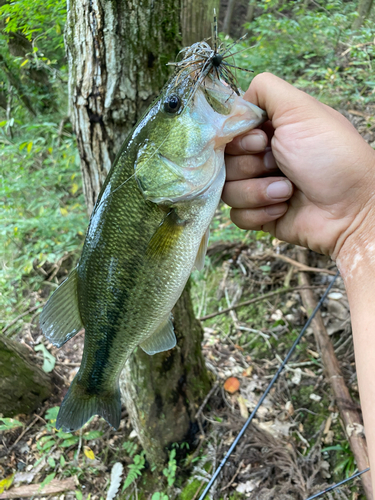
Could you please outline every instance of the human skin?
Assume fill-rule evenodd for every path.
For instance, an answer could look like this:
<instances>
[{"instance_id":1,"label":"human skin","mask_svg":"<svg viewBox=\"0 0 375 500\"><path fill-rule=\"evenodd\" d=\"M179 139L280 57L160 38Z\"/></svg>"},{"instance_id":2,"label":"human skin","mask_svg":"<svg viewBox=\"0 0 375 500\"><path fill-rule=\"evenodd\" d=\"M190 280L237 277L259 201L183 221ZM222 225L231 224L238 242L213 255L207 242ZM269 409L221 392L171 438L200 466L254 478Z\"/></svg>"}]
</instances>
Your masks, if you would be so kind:
<instances>
[{"instance_id":1,"label":"human skin","mask_svg":"<svg viewBox=\"0 0 375 500\"><path fill-rule=\"evenodd\" d=\"M233 140L226 148L227 181L222 196L223 200L232 207L231 218L240 228L266 231L281 240L303 246L332 257L338 265L347 290L351 313L358 380L372 472L373 491L375 491L375 320L374 293L375 273L375 152L341 114L271 74L265 72L255 77L244 97L268 112L269 121L261 128Z\"/></svg>"}]
</instances>

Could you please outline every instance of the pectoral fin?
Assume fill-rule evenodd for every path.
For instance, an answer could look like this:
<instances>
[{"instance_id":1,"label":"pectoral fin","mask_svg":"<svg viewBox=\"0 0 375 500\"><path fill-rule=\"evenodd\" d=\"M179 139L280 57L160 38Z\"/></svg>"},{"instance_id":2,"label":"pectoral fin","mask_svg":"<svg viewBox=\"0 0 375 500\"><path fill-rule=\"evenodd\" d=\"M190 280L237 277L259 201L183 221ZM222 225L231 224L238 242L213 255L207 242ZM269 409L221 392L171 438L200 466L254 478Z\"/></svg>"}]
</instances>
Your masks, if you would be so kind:
<instances>
[{"instance_id":1,"label":"pectoral fin","mask_svg":"<svg viewBox=\"0 0 375 500\"><path fill-rule=\"evenodd\" d=\"M148 245L147 252L148 257L154 260L159 260L164 258L172 249L176 244L184 228L185 222L180 220L173 208L166 216L152 237Z\"/></svg>"},{"instance_id":2,"label":"pectoral fin","mask_svg":"<svg viewBox=\"0 0 375 500\"><path fill-rule=\"evenodd\" d=\"M56 290L52 295L45 306L40 316L40 325L44 335L51 343L59 347L72 338L83 326L78 306L77 283L77 269L74 269L67 278Z\"/></svg>"},{"instance_id":3,"label":"pectoral fin","mask_svg":"<svg viewBox=\"0 0 375 500\"><path fill-rule=\"evenodd\" d=\"M173 319L171 314L165 323L162 324L157 331L154 332L147 340L143 342L140 346L147 354L151 355L171 349L176 346L176 337L174 331L172 319Z\"/></svg>"},{"instance_id":4,"label":"pectoral fin","mask_svg":"<svg viewBox=\"0 0 375 500\"><path fill-rule=\"evenodd\" d=\"M209 237L210 232L209 228L208 228L203 237L201 241L197 256L196 257L195 263L194 265L199 271L203 269L205 260L205 255L206 255Z\"/></svg>"}]
</instances>

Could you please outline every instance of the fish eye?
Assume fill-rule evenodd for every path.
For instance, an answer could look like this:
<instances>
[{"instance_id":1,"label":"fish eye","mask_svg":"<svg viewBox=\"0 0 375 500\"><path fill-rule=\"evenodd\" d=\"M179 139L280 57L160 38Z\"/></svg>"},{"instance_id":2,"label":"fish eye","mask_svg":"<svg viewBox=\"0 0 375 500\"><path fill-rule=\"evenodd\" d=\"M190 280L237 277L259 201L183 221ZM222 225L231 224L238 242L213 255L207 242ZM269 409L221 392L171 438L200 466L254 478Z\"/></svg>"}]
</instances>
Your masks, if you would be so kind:
<instances>
[{"instance_id":1,"label":"fish eye","mask_svg":"<svg viewBox=\"0 0 375 500\"><path fill-rule=\"evenodd\" d=\"M179 96L175 94L172 94L172 95L168 97L164 103L164 109L167 113L172 114L174 114L180 109L181 105L181 100Z\"/></svg>"}]
</instances>

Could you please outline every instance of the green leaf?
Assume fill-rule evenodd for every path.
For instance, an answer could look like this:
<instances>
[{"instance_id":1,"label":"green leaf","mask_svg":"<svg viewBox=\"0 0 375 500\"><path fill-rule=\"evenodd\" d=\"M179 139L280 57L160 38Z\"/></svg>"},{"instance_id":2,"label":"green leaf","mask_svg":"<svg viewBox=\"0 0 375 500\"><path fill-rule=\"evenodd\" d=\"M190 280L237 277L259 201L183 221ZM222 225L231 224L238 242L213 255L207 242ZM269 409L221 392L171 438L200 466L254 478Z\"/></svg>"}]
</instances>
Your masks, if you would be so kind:
<instances>
[{"instance_id":1,"label":"green leaf","mask_svg":"<svg viewBox=\"0 0 375 500\"><path fill-rule=\"evenodd\" d=\"M105 433L102 431L89 431L83 435L83 439L88 440L92 440L100 438Z\"/></svg>"},{"instance_id":2,"label":"green leaf","mask_svg":"<svg viewBox=\"0 0 375 500\"><path fill-rule=\"evenodd\" d=\"M64 465L65 467L66 461L63 455L61 455L60 458L60 465L63 469Z\"/></svg>"},{"instance_id":3,"label":"green leaf","mask_svg":"<svg viewBox=\"0 0 375 500\"><path fill-rule=\"evenodd\" d=\"M24 425L23 423L15 419L9 418L0 418L0 421L2 421L4 425L0 425L0 431L7 431Z\"/></svg>"},{"instance_id":4,"label":"green leaf","mask_svg":"<svg viewBox=\"0 0 375 500\"><path fill-rule=\"evenodd\" d=\"M56 463L53 457L49 456L51 457L48 457L47 462L50 466L50 467L55 468L56 464Z\"/></svg>"},{"instance_id":5,"label":"green leaf","mask_svg":"<svg viewBox=\"0 0 375 500\"><path fill-rule=\"evenodd\" d=\"M56 436L61 439L68 439L74 437L73 434L64 432L60 430L60 431L57 432Z\"/></svg>"},{"instance_id":6,"label":"green leaf","mask_svg":"<svg viewBox=\"0 0 375 500\"><path fill-rule=\"evenodd\" d=\"M56 359L46 348L43 344L40 344L34 347L35 352L36 351L42 351L44 360L42 368L46 373L50 373L54 368L55 367Z\"/></svg>"},{"instance_id":7,"label":"green leaf","mask_svg":"<svg viewBox=\"0 0 375 500\"><path fill-rule=\"evenodd\" d=\"M79 441L79 437L75 436L73 437L63 441L59 446L62 447L69 447L78 443Z\"/></svg>"},{"instance_id":8,"label":"green leaf","mask_svg":"<svg viewBox=\"0 0 375 500\"><path fill-rule=\"evenodd\" d=\"M60 408L61 407L57 406L48 409L45 414L45 418L51 422L51 423L55 423L57 418L58 413Z\"/></svg>"},{"instance_id":9,"label":"green leaf","mask_svg":"<svg viewBox=\"0 0 375 500\"><path fill-rule=\"evenodd\" d=\"M75 495L76 495L76 499L78 500L82 500L83 499L83 495L81 491L80 490L76 490Z\"/></svg>"},{"instance_id":10,"label":"green leaf","mask_svg":"<svg viewBox=\"0 0 375 500\"><path fill-rule=\"evenodd\" d=\"M55 475L55 473L52 473L48 475L47 476L40 485L39 490L40 491L46 486L54 479Z\"/></svg>"}]
</instances>

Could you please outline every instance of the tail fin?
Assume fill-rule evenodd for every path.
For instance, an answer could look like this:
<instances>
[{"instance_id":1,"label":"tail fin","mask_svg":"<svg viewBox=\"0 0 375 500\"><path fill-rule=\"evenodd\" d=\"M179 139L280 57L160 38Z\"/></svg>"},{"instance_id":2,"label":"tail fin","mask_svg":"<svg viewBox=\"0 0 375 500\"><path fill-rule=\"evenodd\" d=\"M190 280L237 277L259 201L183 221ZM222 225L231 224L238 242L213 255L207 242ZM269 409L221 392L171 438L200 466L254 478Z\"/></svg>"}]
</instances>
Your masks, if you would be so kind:
<instances>
[{"instance_id":1,"label":"tail fin","mask_svg":"<svg viewBox=\"0 0 375 500\"><path fill-rule=\"evenodd\" d=\"M112 392L107 391L101 395L87 393L84 388L78 382L76 377L73 381L61 405L56 422L56 428L61 429L65 432L71 432L79 429L94 415L100 415L113 427L117 429L120 423L121 415L121 401L118 383Z\"/></svg>"}]
</instances>

